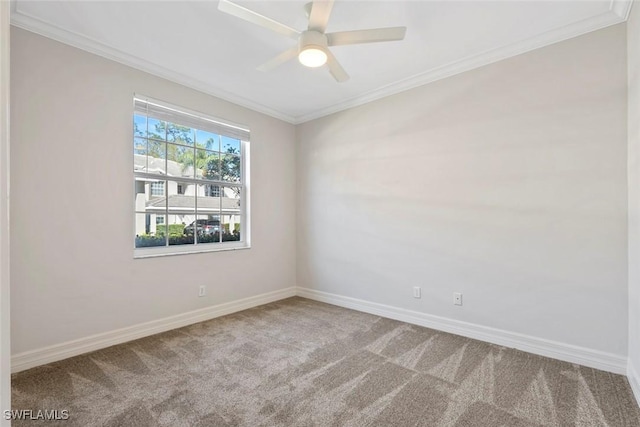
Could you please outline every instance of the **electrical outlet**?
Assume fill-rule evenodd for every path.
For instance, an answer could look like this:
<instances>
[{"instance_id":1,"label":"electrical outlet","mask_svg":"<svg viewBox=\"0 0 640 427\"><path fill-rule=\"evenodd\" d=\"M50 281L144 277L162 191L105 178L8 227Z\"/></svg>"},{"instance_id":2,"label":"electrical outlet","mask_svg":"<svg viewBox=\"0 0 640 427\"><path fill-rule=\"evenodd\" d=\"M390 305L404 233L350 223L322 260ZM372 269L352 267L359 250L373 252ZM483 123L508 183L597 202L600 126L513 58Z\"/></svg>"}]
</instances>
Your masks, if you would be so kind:
<instances>
[{"instance_id":1,"label":"electrical outlet","mask_svg":"<svg viewBox=\"0 0 640 427\"><path fill-rule=\"evenodd\" d=\"M461 306L462 304L462 293L456 292L454 292L453 295L453 304Z\"/></svg>"},{"instance_id":2,"label":"electrical outlet","mask_svg":"<svg viewBox=\"0 0 640 427\"><path fill-rule=\"evenodd\" d=\"M421 298L421 287L416 286L414 287L413 288L413 294L414 298Z\"/></svg>"},{"instance_id":3,"label":"electrical outlet","mask_svg":"<svg viewBox=\"0 0 640 427\"><path fill-rule=\"evenodd\" d=\"M205 285L201 285L199 288L199 292L198 296L200 297L204 297L206 294L206 287Z\"/></svg>"}]
</instances>

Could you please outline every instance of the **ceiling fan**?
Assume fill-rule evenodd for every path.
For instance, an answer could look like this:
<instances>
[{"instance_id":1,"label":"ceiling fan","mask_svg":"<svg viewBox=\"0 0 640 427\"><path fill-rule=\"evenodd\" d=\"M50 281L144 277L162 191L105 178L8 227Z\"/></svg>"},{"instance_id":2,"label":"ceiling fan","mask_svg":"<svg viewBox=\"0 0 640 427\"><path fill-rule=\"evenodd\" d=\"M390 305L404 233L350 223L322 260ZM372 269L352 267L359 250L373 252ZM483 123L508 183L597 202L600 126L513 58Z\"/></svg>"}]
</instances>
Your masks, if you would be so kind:
<instances>
[{"instance_id":1,"label":"ceiling fan","mask_svg":"<svg viewBox=\"0 0 640 427\"><path fill-rule=\"evenodd\" d=\"M394 27L325 33L334 0L315 0L305 6L309 21L307 30L299 31L295 29L227 0L219 0L219 10L276 32L298 41L298 45L285 51L258 67L262 71L268 71L297 56L300 62L307 67L319 67L326 63L332 76L339 82L343 82L349 79L349 76L329 49L329 46L334 46L400 40L404 39L407 27Z\"/></svg>"}]
</instances>

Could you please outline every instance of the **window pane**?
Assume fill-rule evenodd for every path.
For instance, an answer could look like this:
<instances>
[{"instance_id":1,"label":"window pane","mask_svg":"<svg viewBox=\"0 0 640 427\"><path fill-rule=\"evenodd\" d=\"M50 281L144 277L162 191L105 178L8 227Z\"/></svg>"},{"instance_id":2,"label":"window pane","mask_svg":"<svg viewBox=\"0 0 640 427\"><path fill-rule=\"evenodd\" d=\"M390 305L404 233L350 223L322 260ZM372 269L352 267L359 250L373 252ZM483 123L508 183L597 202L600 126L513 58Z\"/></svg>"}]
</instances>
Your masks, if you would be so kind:
<instances>
[{"instance_id":1,"label":"window pane","mask_svg":"<svg viewBox=\"0 0 640 427\"><path fill-rule=\"evenodd\" d=\"M147 140L144 138L134 138L134 154L139 155L146 155L147 153Z\"/></svg>"},{"instance_id":2,"label":"window pane","mask_svg":"<svg viewBox=\"0 0 640 427\"><path fill-rule=\"evenodd\" d=\"M193 194L192 184L187 184L186 192L189 194L178 194L178 183L174 181L168 181L168 208L170 213L179 213L183 212L188 213L195 213L195 194Z\"/></svg>"},{"instance_id":3,"label":"window pane","mask_svg":"<svg viewBox=\"0 0 640 427\"><path fill-rule=\"evenodd\" d=\"M139 137L146 137L147 135L147 120L146 116L143 116L135 114L134 117L134 136Z\"/></svg>"},{"instance_id":4,"label":"window pane","mask_svg":"<svg viewBox=\"0 0 640 427\"><path fill-rule=\"evenodd\" d=\"M139 248L143 247L166 246L166 224L158 225L156 222L156 214L135 213L136 232L135 243L135 247Z\"/></svg>"},{"instance_id":5,"label":"window pane","mask_svg":"<svg viewBox=\"0 0 640 427\"><path fill-rule=\"evenodd\" d=\"M147 140L143 138L134 138L134 171L146 172L147 168Z\"/></svg>"},{"instance_id":6,"label":"window pane","mask_svg":"<svg viewBox=\"0 0 640 427\"><path fill-rule=\"evenodd\" d=\"M136 178L135 181L134 196L135 210L140 212L144 212L146 208L146 203L148 199L147 190L147 180L140 178Z\"/></svg>"},{"instance_id":7,"label":"window pane","mask_svg":"<svg viewBox=\"0 0 640 427\"><path fill-rule=\"evenodd\" d=\"M223 214L228 214L239 215L241 211L240 201L241 191L240 187L227 186L222 188L221 209Z\"/></svg>"},{"instance_id":8,"label":"window pane","mask_svg":"<svg viewBox=\"0 0 640 427\"><path fill-rule=\"evenodd\" d=\"M203 148L212 151L220 151L220 136L213 133L200 130L196 130L196 146L199 148Z\"/></svg>"},{"instance_id":9,"label":"window pane","mask_svg":"<svg viewBox=\"0 0 640 427\"><path fill-rule=\"evenodd\" d=\"M221 201L221 219L223 231L222 241L240 241L241 212L241 207L240 203L241 191L241 187L223 187Z\"/></svg>"},{"instance_id":10,"label":"window pane","mask_svg":"<svg viewBox=\"0 0 640 427\"><path fill-rule=\"evenodd\" d=\"M222 241L241 241L241 223L242 223L240 215L222 215L222 226L223 230Z\"/></svg>"},{"instance_id":11,"label":"window pane","mask_svg":"<svg viewBox=\"0 0 640 427\"><path fill-rule=\"evenodd\" d=\"M220 180L220 157L219 153L205 150L197 149L196 154L198 169L196 178L211 180Z\"/></svg>"},{"instance_id":12,"label":"window pane","mask_svg":"<svg viewBox=\"0 0 640 427\"><path fill-rule=\"evenodd\" d=\"M240 158L241 157L229 154L225 154L222 158L221 165L221 180L229 182L240 182L241 179L240 174Z\"/></svg>"},{"instance_id":13,"label":"window pane","mask_svg":"<svg viewBox=\"0 0 640 427\"><path fill-rule=\"evenodd\" d=\"M221 139L222 148L221 151L225 153L230 153L240 155L240 147L241 143L240 140L224 136L222 136Z\"/></svg>"},{"instance_id":14,"label":"window pane","mask_svg":"<svg viewBox=\"0 0 640 427\"><path fill-rule=\"evenodd\" d=\"M194 177L194 149L168 143L167 146L167 175L175 177Z\"/></svg>"},{"instance_id":15,"label":"window pane","mask_svg":"<svg viewBox=\"0 0 640 427\"><path fill-rule=\"evenodd\" d=\"M185 224L182 233L185 235L193 235L198 232L200 232L201 224L196 224L196 216L194 212L189 214L181 215L176 215L176 216L180 222Z\"/></svg>"},{"instance_id":16,"label":"window pane","mask_svg":"<svg viewBox=\"0 0 640 427\"><path fill-rule=\"evenodd\" d=\"M148 147L147 172L152 173L159 173L164 175L166 172L165 168L166 168L165 162L166 154L166 143L153 140L148 140Z\"/></svg>"},{"instance_id":17,"label":"window pane","mask_svg":"<svg viewBox=\"0 0 640 427\"><path fill-rule=\"evenodd\" d=\"M212 243L219 243L221 240L221 235L220 216L216 214L214 215L207 215L199 214L197 217L198 230L196 237L199 244Z\"/></svg>"},{"instance_id":18,"label":"window pane","mask_svg":"<svg viewBox=\"0 0 640 427\"><path fill-rule=\"evenodd\" d=\"M195 214L187 214L183 215L168 215L169 222L168 226L169 234L169 245L179 245L192 244L194 243L193 222L195 219Z\"/></svg>"},{"instance_id":19,"label":"window pane","mask_svg":"<svg viewBox=\"0 0 640 427\"><path fill-rule=\"evenodd\" d=\"M203 184L199 184L197 192L198 214L213 216L219 217L220 213L221 197L224 190L217 185Z\"/></svg>"},{"instance_id":20,"label":"window pane","mask_svg":"<svg viewBox=\"0 0 640 427\"><path fill-rule=\"evenodd\" d=\"M148 117L148 138L158 139L158 140L166 141L166 129L167 125L166 122L154 118Z\"/></svg>"},{"instance_id":21,"label":"window pane","mask_svg":"<svg viewBox=\"0 0 640 427\"><path fill-rule=\"evenodd\" d=\"M193 145L195 136L194 130L188 127L182 126L172 123L167 123L167 141L185 145Z\"/></svg>"}]
</instances>

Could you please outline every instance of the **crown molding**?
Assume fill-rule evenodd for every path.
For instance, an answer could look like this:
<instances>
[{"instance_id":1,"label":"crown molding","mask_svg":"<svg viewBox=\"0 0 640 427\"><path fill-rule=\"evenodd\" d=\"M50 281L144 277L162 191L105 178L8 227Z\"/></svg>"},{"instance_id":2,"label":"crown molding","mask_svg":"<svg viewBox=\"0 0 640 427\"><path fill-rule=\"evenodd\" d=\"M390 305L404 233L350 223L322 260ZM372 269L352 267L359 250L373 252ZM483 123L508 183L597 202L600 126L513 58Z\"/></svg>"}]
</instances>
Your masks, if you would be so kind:
<instances>
[{"instance_id":1,"label":"crown molding","mask_svg":"<svg viewBox=\"0 0 640 427\"><path fill-rule=\"evenodd\" d=\"M627 21L633 2L633 0L611 0L610 10L624 21Z\"/></svg>"},{"instance_id":2,"label":"crown molding","mask_svg":"<svg viewBox=\"0 0 640 427\"><path fill-rule=\"evenodd\" d=\"M549 31L540 35L462 59L373 90L360 95L305 115L293 116L242 97L158 65L133 56L92 39L70 31L65 30L20 11L16 5L16 1L12 0L13 9L10 24L72 46L216 97L284 121L296 125L365 104L389 96L396 94L518 55L626 21L634 0L612 0L608 12Z\"/></svg>"},{"instance_id":3,"label":"crown molding","mask_svg":"<svg viewBox=\"0 0 640 427\"><path fill-rule=\"evenodd\" d=\"M613 0L610 11L603 14L555 29L528 39L477 54L413 76L389 85L374 90L342 102L306 115L295 117L295 124L299 124L362 105L382 98L396 94L493 63L537 49L563 41L625 21L632 2ZM624 14L624 18L620 15L618 13Z\"/></svg>"},{"instance_id":4,"label":"crown molding","mask_svg":"<svg viewBox=\"0 0 640 427\"><path fill-rule=\"evenodd\" d=\"M221 99L292 124L295 122L295 118L271 108L236 95L198 80L148 61L141 59L82 35L58 27L20 11L17 6L11 14L11 25L15 26L57 41L114 61L182 85L198 91Z\"/></svg>"}]
</instances>

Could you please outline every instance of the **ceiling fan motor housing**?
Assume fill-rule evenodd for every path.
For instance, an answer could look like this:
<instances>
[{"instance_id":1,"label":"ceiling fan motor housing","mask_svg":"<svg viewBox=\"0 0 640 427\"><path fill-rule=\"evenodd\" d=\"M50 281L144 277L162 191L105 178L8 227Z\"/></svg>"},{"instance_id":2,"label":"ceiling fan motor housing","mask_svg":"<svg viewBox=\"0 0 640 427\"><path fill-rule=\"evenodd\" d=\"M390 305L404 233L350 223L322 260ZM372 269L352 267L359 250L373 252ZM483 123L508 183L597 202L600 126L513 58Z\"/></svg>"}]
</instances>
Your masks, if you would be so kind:
<instances>
[{"instance_id":1,"label":"ceiling fan motor housing","mask_svg":"<svg viewBox=\"0 0 640 427\"><path fill-rule=\"evenodd\" d=\"M306 31L302 32L299 38L299 53L306 49L315 48L324 51L326 51L328 47L328 44L326 35L317 31L311 30Z\"/></svg>"}]
</instances>

